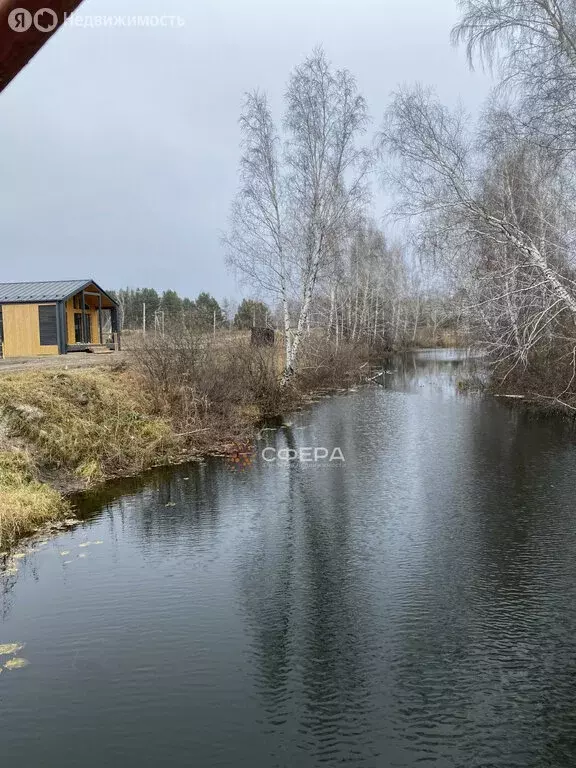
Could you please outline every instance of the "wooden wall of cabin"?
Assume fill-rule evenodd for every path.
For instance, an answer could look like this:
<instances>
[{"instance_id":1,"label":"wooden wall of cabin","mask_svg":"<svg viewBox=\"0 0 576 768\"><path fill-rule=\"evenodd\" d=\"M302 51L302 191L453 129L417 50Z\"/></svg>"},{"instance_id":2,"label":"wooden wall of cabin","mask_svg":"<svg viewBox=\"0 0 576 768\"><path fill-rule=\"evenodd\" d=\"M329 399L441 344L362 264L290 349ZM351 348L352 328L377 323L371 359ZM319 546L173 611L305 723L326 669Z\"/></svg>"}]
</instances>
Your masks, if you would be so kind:
<instances>
[{"instance_id":1,"label":"wooden wall of cabin","mask_svg":"<svg viewBox=\"0 0 576 768\"><path fill-rule=\"evenodd\" d=\"M58 355L58 345L42 346L40 343L39 304L6 304L2 306L3 322L3 354L4 358L15 357L26 357L46 355Z\"/></svg>"}]
</instances>

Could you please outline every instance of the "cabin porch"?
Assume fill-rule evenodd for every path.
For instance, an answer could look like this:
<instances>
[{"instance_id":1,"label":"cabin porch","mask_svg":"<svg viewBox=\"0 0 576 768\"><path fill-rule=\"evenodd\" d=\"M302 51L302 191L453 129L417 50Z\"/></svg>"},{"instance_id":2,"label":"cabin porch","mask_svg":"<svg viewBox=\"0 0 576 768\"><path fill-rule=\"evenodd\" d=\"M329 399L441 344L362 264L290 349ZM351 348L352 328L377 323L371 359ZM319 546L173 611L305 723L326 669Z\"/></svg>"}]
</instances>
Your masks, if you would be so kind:
<instances>
[{"instance_id":1,"label":"cabin porch","mask_svg":"<svg viewBox=\"0 0 576 768\"><path fill-rule=\"evenodd\" d=\"M102 352L120 349L120 341L117 306L99 287L92 283L65 301L66 336L67 352Z\"/></svg>"}]
</instances>

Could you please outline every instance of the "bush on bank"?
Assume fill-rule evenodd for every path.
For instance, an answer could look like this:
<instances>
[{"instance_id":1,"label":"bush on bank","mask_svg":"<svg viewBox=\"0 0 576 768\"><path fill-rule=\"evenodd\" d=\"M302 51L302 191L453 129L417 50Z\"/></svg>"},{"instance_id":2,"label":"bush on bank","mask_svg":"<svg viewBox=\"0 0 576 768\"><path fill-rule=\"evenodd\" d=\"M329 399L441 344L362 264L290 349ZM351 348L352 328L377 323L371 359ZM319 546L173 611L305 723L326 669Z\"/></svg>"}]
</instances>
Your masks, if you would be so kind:
<instances>
[{"instance_id":1,"label":"bush on bank","mask_svg":"<svg viewBox=\"0 0 576 768\"><path fill-rule=\"evenodd\" d=\"M0 376L0 541L5 545L34 530L39 524L66 513L65 492L85 488L115 476L136 474L153 466L203 454L228 450L239 440L249 440L256 422L299 405L313 391L344 386L359 380L367 371L367 349L313 338L303 351L300 370L288 387L280 387L282 367L281 347L251 347L246 339L210 341L205 337L176 334L165 337L150 337L133 346L128 367L119 371L107 367L66 371L32 370Z\"/></svg>"}]
</instances>

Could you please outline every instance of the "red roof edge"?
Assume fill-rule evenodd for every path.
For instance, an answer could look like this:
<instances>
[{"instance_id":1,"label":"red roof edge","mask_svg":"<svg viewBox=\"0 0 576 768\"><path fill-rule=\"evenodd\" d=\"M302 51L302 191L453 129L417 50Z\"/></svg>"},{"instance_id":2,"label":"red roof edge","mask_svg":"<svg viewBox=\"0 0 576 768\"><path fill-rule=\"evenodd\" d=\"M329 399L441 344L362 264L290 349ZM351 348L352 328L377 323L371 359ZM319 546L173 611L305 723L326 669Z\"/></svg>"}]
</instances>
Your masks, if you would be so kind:
<instances>
[{"instance_id":1,"label":"red roof edge","mask_svg":"<svg viewBox=\"0 0 576 768\"><path fill-rule=\"evenodd\" d=\"M82 0L0 0L0 92L5 88L64 22L67 17L81 4Z\"/></svg>"}]
</instances>

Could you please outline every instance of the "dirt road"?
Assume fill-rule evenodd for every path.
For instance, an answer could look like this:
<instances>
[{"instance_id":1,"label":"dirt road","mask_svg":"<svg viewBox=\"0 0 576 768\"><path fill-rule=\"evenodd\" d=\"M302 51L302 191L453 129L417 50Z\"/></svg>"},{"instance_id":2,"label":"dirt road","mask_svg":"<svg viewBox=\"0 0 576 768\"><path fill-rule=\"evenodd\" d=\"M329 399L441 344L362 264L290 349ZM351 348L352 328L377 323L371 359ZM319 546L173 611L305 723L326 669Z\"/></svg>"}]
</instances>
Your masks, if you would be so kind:
<instances>
[{"instance_id":1,"label":"dirt road","mask_svg":"<svg viewBox=\"0 0 576 768\"><path fill-rule=\"evenodd\" d=\"M126 352L113 352L109 354L94 354L82 352L76 352L65 355L31 358L18 358L0 359L0 374L28 370L41 370L52 369L67 370L84 367L107 366L115 365L126 360Z\"/></svg>"}]
</instances>

